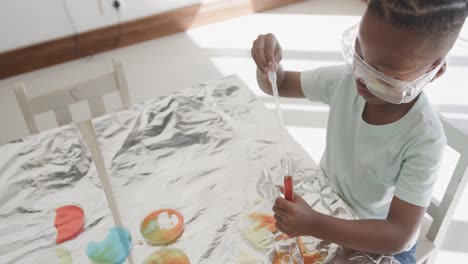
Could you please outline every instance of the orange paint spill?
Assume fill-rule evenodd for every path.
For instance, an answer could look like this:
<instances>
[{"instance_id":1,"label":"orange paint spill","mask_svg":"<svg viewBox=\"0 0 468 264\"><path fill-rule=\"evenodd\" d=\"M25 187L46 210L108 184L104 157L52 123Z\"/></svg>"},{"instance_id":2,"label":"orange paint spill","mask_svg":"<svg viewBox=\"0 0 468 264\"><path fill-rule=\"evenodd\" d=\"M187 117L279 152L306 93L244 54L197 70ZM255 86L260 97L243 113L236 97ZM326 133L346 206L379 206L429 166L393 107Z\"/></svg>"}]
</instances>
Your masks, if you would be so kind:
<instances>
[{"instance_id":1,"label":"orange paint spill","mask_svg":"<svg viewBox=\"0 0 468 264\"><path fill-rule=\"evenodd\" d=\"M56 243L59 244L72 239L79 235L83 229L84 225L84 211L80 207L73 205L66 205L68 206L63 206L56 209L56 216L54 221L54 225L57 230Z\"/></svg>"},{"instance_id":2,"label":"orange paint spill","mask_svg":"<svg viewBox=\"0 0 468 264\"><path fill-rule=\"evenodd\" d=\"M309 264L320 263L325 260L325 256L324 256L318 251L317 251L310 253L306 253L302 255L304 262L304 264Z\"/></svg>"},{"instance_id":3,"label":"orange paint spill","mask_svg":"<svg viewBox=\"0 0 468 264\"><path fill-rule=\"evenodd\" d=\"M271 215L260 213L252 213L248 216L252 219L258 222L256 229L257 230L261 228L266 228L271 231L269 232L276 233L278 230L275 224L276 222L273 216Z\"/></svg>"},{"instance_id":4,"label":"orange paint spill","mask_svg":"<svg viewBox=\"0 0 468 264\"><path fill-rule=\"evenodd\" d=\"M317 262L321 262L325 260L326 256L321 253L321 252L317 250L312 252L307 253L307 249L301 237L297 237L296 241L299 247L300 253L303 258L304 262L304 264L313 264Z\"/></svg>"},{"instance_id":5,"label":"orange paint spill","mask_svg":"<svg viewBox=\"0 0 468 264\"><path fill-rule=\"evenodd\" d=\"M282 264L286 262L282 261L286 258L292 261L292 263L296 264L297 263L296 259L291 256L289 252L285 251L277 250L276 249L274 259L272 264ZM289 257L286 257L287 256Z\"/></svg>"}]
</instances>

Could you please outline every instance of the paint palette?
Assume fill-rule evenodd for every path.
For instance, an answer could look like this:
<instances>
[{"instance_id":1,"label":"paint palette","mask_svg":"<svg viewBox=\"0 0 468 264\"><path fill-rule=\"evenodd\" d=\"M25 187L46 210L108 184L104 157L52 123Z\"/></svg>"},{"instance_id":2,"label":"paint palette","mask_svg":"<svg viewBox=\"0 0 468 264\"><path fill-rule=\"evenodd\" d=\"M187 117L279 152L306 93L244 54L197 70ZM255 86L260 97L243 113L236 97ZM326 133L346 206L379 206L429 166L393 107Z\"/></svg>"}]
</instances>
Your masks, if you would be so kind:
<instances>
[{"instance_id":1,"label":"paint palette","mask_svg":"<svg viewBox=\"0 0 468 264\"><path fill-rule=\"evenodd\" d=\"M190 263L188 258L185 253L181 250L173 248L167 248L156 251L147 257L143 262L143 264L188 264Z\"/></svg>"},{"instance_id":2,"label":"paint palette","mask_svg":"<svg viewBox=\"0 0 468 264\"><path fill-rule=\"evenodd\" d=\"M146 242L152 245L165 245L170 243L174 241L179 237L180 237L184 230L184 219L182 215L177 211L172 209L161 209L152 212L145 217L142 222L140 226L140 231Z\"/></svg>"},{"instance_id":3,"label":"paint palette","mask_svg":"<svg viewBox=\"0 0 468 264\"><path fill-rule=\"evenodd\" d=\"M132 238L130 232L126 229L122 227L114 227L109 230L107 237L103 241L99 242L89 242L86 248L86 253L89 259L93 261L93 263L100 264L120 264L124 262L127 258L130 252L132 243Z\"/></svg>"}]
</instances>

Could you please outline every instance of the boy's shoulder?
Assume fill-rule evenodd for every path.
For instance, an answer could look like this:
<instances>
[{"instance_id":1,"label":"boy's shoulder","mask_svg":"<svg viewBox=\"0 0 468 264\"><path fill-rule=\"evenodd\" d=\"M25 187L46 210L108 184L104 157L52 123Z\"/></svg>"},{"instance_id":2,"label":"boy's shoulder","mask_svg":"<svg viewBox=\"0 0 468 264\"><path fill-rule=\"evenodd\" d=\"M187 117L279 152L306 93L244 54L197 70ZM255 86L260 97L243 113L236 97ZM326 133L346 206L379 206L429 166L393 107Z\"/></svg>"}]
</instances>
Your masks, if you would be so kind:
<instances>
[{"instance_id":1,"label":"boy's shoulder","mask_svg":"<svg viewBox=\"0 0 468 264\"><path fill-rule=\"evenodd\" d=\"M302 90L306 98L312 101L320 101L326 104L330 104L333 99L336 92L338 90L344 85L349 87L349 83L343 82L350 76L351 72L349 67L344 64L339 64L341 65L326 66L313 69L301 72L301 84Z\"/></svg>"},{"instance_id":2,"label":"boy's shoulder","mask_svg":"<svg viewBox=\"0 0 468 264\"><path fill-rule=\"evenodd\" d=\"M411 114L410 115L408 127L409 127L409 132L412 136L412 142L416 145L420 146L425 145L431 149L438 148L436 149L443 150L447 142L442 123L439 117L439 114L430 103L425 93L423 92L418 99L418 102L414 105L412 110L407 114Z\"/></svg>"},{"instance_id":3,"label":"boy's shoulder","mask_svg":"<svg viewBox=\"0 0 468 264\"><path fill-rule=\"evenodd\" d=\"M419 99L418 99L420 102L417 109L415 109L415 114L418 115L421 120L422 128L425 129L431 128L434 134L439 134L444 135L443 125L442 124L439 117L439 114L431 104L428 99L425 93L423 92L422 92Z\"/></svg>"}]
</instances>

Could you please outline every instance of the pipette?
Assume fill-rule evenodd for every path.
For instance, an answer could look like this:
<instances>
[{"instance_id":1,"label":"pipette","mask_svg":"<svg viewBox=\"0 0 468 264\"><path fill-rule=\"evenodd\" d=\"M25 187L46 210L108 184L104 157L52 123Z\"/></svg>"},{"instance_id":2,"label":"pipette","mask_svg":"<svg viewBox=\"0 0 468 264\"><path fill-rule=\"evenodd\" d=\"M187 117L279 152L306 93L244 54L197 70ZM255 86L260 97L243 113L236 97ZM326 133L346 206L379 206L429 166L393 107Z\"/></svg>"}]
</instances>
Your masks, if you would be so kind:
<instances>
[{"instance_id":1,"label":"pipette","mask_svg":"<svg viewBox=\"0 0 468 264\"><path fill-rule=\"evenodd\" d=\"M283 179L285 199L292 202L293 200L293 183L291 175L287 175L290 171L290 164L286 146L286 139L285 128L282 114L279 101L279 94L277 86L277 79L276 72L272 71L268 71L268 78L270 82L272 88L276 109L277 116L279 123L281 135L285 161L283 175Z\"/></svg>"}]
</instances>

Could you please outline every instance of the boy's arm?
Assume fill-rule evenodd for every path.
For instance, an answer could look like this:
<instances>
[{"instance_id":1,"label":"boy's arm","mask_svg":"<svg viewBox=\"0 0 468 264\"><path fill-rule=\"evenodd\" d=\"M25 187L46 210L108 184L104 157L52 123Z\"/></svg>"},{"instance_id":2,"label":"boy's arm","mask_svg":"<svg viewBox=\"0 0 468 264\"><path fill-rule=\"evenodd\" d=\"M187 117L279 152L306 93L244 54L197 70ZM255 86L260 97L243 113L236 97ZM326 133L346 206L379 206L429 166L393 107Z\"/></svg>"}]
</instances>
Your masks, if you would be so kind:
<instances>
[{"instance_id":1,"label":"boy's arm","mask_svg":"<svg viewBox=\"0 0 468 264\"><path fill-rule=\"evenodd\" d=\"M268 94L272 95L272 89L268 79L268 71L274 70L277 74L277 84L280 97L302 98L306 97L312 101L321 101L329 105L333 92L337 86L337 81L347 72L344 67L326 67L304 72L284 71L280 63L282 59L282 50L281 46L276 38L272 33L263 35L259 35L253 43L251 50L251 55L257 66L256 72L257 82L262 91Z\"/></svg>"},{"instance_id":2,"label":"boy's arm","mask_svg":"<svg viewBox=\"0 0 468 264\"><path fill-rule=\"evenodd\" d=\"M404 251L413 236L417 231L424 216L426 209L425 207L416 206L401 200L396 197L393 198L387 219L381 220L344 220L319 213L315 211L300 197L296 195L293 203L282 198L278 198L273 208L278 228L285 233L292 236L303 236L301 235L313 236L323 240L339 244L346 247L370 253L385 254L395 254Z\"/></svg>"},{"instance_id":3,"label":"boy's arm","mask_svg":"<svg viewBox=\"0 0 468 264\"><path fill-rule=\"evenodd\" d=\"M277 83L279 95L283 97L303 98L305 97L302 91L301 84L300 72L284 71L280 63L282 59L282 50L281 46L276 38L273 34L269 33L270 34L259 35L253 43L251 50L251 54L257 66L256 74L259 87L266 93L272 95L272 88L268 78L268 71L273 69L277 74Z\"/></svg>"},{"instance_id":4,"label":"boy's arm","mask_svg":"<svg viewBox=\"0 0 468 264\"><path fill-rule=\"evenodd\" d=\"M278 225L281 230L292 236L309 235L328 241L334 242L343 246L371 253L388 254L398 253L406 249L417 231L424 216L427 206L430 202L432 195L432 188L436 179L446 144L445 136L443 136L443 129L441 125L435 125L430 129L425 129L429 134L420 133L417 140L407 149L399 176L396 183L394 195L386 219L380 220L344 220L321 214L313 210L301 197L297 196L296 200L292 203L282 198L278 198L273 208Z\"/></svg>"}]
</instances>

